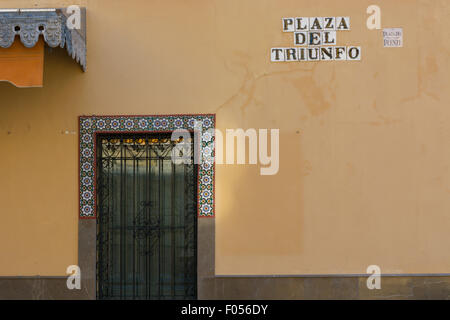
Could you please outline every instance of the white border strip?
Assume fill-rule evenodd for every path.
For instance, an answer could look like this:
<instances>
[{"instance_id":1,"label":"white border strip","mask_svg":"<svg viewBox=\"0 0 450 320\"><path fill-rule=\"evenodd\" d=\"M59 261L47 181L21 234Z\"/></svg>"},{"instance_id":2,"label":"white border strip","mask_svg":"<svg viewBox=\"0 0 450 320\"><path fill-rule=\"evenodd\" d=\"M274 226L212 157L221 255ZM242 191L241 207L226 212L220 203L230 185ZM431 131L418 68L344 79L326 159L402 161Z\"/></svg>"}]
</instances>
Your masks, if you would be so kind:
<instances>
[{"instance_id":1,"label":"white border strip","mask_svg":"<svg viewBox=\"0 0 450 320\"><path fill-rule=\"evenodd\" d=\"M368 274L315 274L293 275L214 275L215 278L326 278L333 277L337 278L342 277L367 277L373 274L366 273ZM434 273L424 274L418 273L416 274L381 274L380 277L450 277L450 273Z\"/></svg>"},{"instance_id":2,"label":"white border strip","mask_svg":"<svg viewBox=\"0 0 450 320\"><path fill-rule=\"evenodd\" d=\"M54 12L57 10L54 8L51 8L47 9L20 9L20 12Z\"/></svg>"}]
</instances>

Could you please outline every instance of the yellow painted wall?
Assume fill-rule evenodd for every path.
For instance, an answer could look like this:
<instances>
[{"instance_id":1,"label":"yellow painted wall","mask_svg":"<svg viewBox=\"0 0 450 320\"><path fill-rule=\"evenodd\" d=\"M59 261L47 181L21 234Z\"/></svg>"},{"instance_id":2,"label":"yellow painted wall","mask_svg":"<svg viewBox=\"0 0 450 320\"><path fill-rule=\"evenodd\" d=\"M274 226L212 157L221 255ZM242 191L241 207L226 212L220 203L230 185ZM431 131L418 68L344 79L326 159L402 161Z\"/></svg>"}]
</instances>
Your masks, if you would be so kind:
<instances>
[{"instance_id":1,"label":"yellow painted wall","mask_svg":"<svg viewBox=\"0 0 450 320\"><path fill-rule=\"evenodd\" d=\"M217 113L217 128L280 128L280 170L277 176L260 176L258 166L218 165L216 180L216 274L314 274L364 273L368 265L378 264L384 273L448 273L450 269L450 148L450 79L448 75L450 65L450 3L446 0L386 0L377 2L382 8L382 27L402 27L404 31L404 48L383 48L381 30L369 31L366 27L366 7L374 2L367 0L194 0L190 1L114 0L55 1L39 1L39 7L58 7L78 3L86 6L88 15L88 72L83 74L76 63L62 50L54 50L45 57L44 88L18 89L7 83L0 83L0 275L64 275L68 265L77 263L78 182L77 116L93 114L142 114ZM270 47L291 46L293 35L281 32L281 18L291 16L351 16L352 31L338 33L338 44L362 46L362 62L270 63ZM34 7L38 1L0 0L0 7Z\"/></svg>"}]
</instances>

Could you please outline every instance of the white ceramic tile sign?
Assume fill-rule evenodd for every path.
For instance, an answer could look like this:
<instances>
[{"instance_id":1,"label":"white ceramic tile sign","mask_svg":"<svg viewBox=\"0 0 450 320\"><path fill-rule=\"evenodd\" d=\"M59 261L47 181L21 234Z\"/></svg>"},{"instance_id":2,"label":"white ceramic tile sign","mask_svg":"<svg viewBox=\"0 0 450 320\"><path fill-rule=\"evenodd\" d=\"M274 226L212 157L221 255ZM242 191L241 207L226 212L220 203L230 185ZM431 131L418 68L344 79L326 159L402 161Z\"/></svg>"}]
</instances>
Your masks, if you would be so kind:
<instances>
[{"instance_id":1,"label":"white ceramic tile sign","mask_svg":"<svg viewBox=\"0 0 450 320\"><path fill-rule=\"evenodd\" d=\"M291 18L282 18L282 31L292 33L293 37L293 47L279 47L271 48L271 62L314 61L361 61L361 46L348 46L338 45L337 37L340 31L346 31L350 30L350 17L293 17Z\"/></svg>"},{"instance_id":2,"label":"white ceramic tile sign","mask_svg":"<svg viewBox=\"0 0 450 320\"><path fill-rule=\"evenodd\" d=\"M401 28L386 28L384 29L383 30L383 37L384 47L403 47L403 29Z\"/></svg>"}]
</instances>

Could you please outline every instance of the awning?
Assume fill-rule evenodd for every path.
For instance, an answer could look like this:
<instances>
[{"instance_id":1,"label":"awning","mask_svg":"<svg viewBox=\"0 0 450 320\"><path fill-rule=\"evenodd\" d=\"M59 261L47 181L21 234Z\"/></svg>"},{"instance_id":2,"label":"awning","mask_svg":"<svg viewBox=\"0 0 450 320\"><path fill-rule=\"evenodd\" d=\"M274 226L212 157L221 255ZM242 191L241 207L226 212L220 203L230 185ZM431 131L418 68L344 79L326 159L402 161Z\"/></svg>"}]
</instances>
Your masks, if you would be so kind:
<instances>
[{"instance_id":1,"label":"awning","mask_svg":"<svg viewBox=\"0 0 450 320\"><path fill-rule=\"evenodd\" d=\"M86 71L86 12L85 8L79 8L80 24L76 27L72 27L72 25L67 23L68 19L73 19L72 15L74 11L67 12L66 8L59 9L0 9L0 48L9 49L5 50L0 49L0 64L5 65L5 57L10 60L13 55L16 61L7 68L11 72L15 65L20 65L21 58L27 64L30 59L26 50L20 49L17 45L13 45L19 38L24 48L34 48L38 45L41 38L48 46L53 48L57 47L66 48L69 55L81 65L83 71ZM8 75L2 73L2 69L0 69L0 80L11 80L4 78ZM35 56L39 52L35 50L29 53ZM32 67L29 71L40 69ZM27 69L21 66L22 72ZM33 86L40 86L36 82Z\"/></svg>"}]
</instances>

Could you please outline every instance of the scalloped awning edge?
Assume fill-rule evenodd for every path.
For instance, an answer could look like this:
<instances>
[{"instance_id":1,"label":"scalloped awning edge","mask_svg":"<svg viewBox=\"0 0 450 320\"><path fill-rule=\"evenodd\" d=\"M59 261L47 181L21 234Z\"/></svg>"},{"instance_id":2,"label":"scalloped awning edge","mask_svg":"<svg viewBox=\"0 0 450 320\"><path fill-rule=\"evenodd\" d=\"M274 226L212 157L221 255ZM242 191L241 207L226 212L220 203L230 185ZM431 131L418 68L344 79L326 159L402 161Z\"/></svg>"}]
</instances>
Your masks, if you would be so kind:
<instances>
[{"instance_id":1,"label":"scalloped awning edge","mask_svg":"<svg viewBox=\"0 0 450 320\"><path fill-rule=\"evenodd\" d=\"M84 72L87 68L86 53L86 8L80 8L81 22L80 29L69 29L67 25L67 20L70 16L67 12L66 8L61 8L57 9L44 9L36 10L18 9L0 10L0 47L6 48L10 47L15 40L17 34L24 46L28 48L34 47L38 41L41 34L49 47L66 47L68 54L81 65Z\"/></svg>"}]
</instances>

